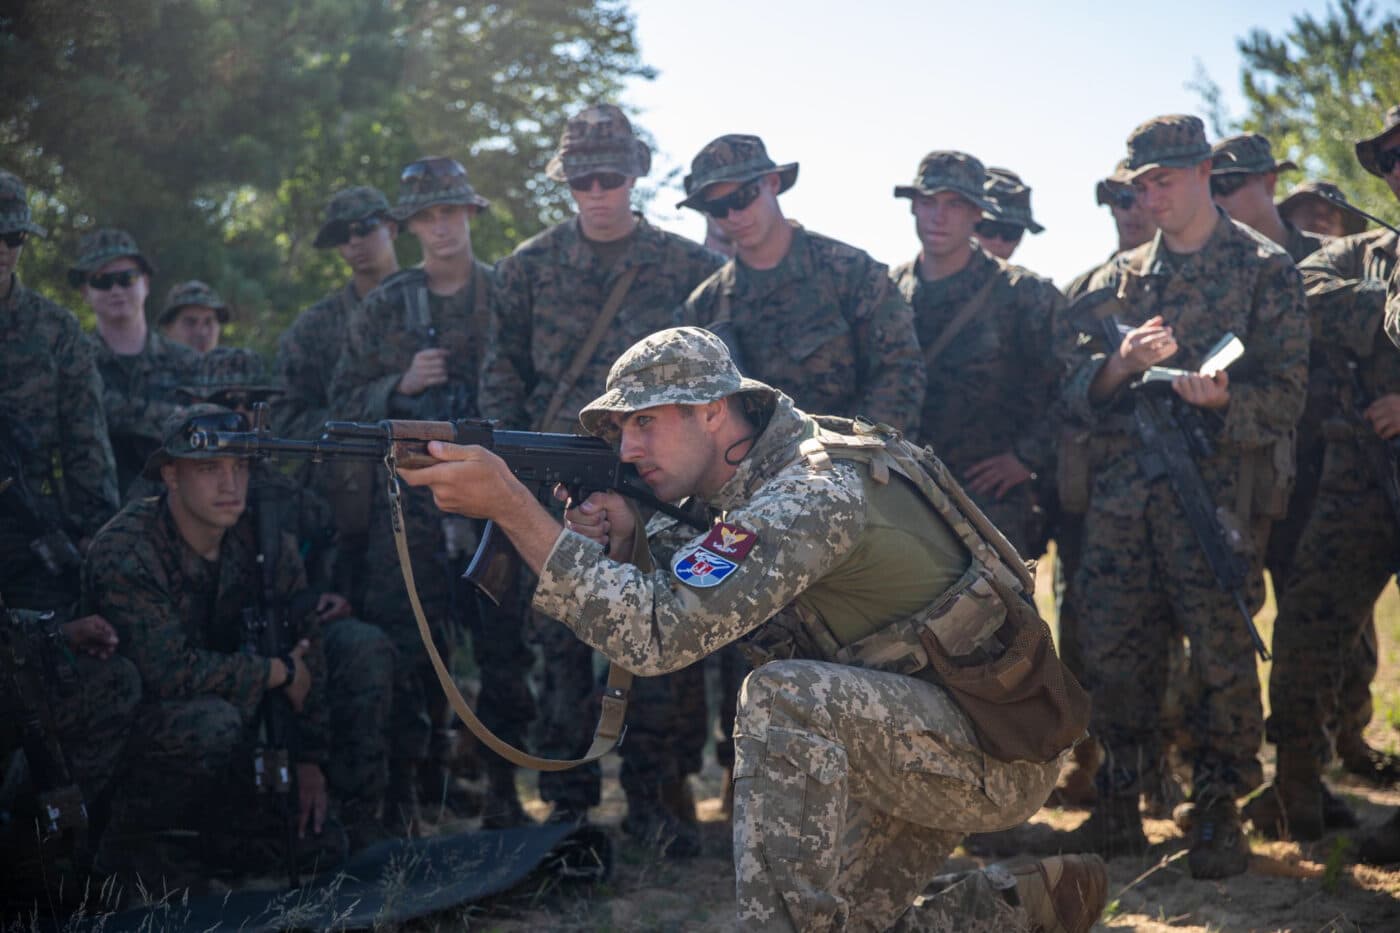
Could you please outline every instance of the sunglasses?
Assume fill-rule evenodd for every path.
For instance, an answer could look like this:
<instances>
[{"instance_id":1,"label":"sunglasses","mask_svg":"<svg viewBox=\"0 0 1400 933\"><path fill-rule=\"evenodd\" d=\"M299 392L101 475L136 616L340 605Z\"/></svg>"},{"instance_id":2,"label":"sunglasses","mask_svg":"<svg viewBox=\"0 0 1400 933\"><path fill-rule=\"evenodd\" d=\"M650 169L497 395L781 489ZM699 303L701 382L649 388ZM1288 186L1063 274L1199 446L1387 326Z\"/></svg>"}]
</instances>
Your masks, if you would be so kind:
<instances>
[{"instance_id":1,"label":"sunglasses","mask_svg":"<svg viewBox=\"0 0 1400 933\"><path fill-rule=\"evenodd\" d=\"M400 177L400 183L407 193L424 193L436 190L438 186L433 183L435 179L459 177L465 179L467 170L456 160L445 157L434 157L414 162L405 167Z\"/></svg>"},{"instance_id":2,"label":"sunglasses","mask_svg":"<svg viewBox=\"0 0 1400 933\"><path fill-rule=\"evenodd\" d=\"M1108 204L1121 210L1131 210L1136 204L1137 196L1135 191L1129 188L1110 191L1107 197Z\"/></svg>"},{"instance_id":3,"label":"sunglasses","mask_svg":"<svg viewBox=\"0 0 1400 933\"><path fill-rule=\"evenodd\" d=\"M1396 147L1384 150L1381 150L1376 153L1376 162L1378 167L1383 175L1388 175L1393 171L1397 164L1400 164L1400 147Z\"/></svg>"},{"instance_id":4,"label":"sunglasses","mask_svg":"<svg viewBox=\"0 0 1400 933\"><path fill-rule=\"evenodd\" d=\"M597 172L569 178L567 182L573 191L586 192L591 190L595 181L603 190L608 191L616 190L626 183L628 176L619 173L609 172Z\"/></svg>"},{"instance_id":5,"label":"sunglasses","mask_svg":"<svg viewBox=\"0 0 1400 933\"><path fill-rule=\"evenodd\" d=\"M1229 196L1242 189L1252 176L1246 173L1230 173L1221 175L1212 175L1210 181L1210 188L1212 196L1221 197Z\"/></svg>"},{"instance_id":6,"label":"sunglasses","mask_svg":"<svg viewBox=\"0 0 1400 933\"><path fill-rule=\"evenodd\" d=\"M88 278L88 284L92 289L100 291L107 291L116 286L127 288L144 274L139 269L127 269L116 272L94 275Z\"/></svg>"},{"instance_id":7,"label":"sunglasses","mask_svg":"<svg viewBox=\"0 0 1400 933\"><path fill-rule=\"evenodd\" d=\"M189 419L184 426L184 432L188 436L198 432L210 433L215 432L232 432L245 433L251 430L250 424L246 416L238 412L228 411L207 414L194 417Z\"/></svg>"},{"instance_id":8,"label":"sunglasses","mask_svg":"<svg viewBox=\"0 0 1400 933\"><path fill-rule=\"evenodd\" d=\"M994 238L1009 242L1015 242L1020 240L1024 234L1024 229L1018 225L1006 222L982 220L976 225L976 233L979 238Z\"/></svg>"},{"instance_id":9,"label":"sunglasses","mask_svg":"<svg viewBox=\"0 0 1400 933\"><path fill-rule=\"evenodd\" d=\"M338 247L347 243L353 238L362 238L371 234L383 224L383 219L376 214L369 217L339 225L333 230L333 238L330 245Z\"/></svg>"},{"instance_id":10,"label":"sunglasses","mask_svg":"<svg viewBox=\"0 0 1400 933\"><path fill-rule=\"evenodd\" d=\"M3 242L9 249L17 249L25 243L27 239L28 232L23 230L0 233L0 242Z\"/></svg>"},{"instance_id":11,"label":"sunglasses","mask_svg":"<svg viewBox=\"0 0 1400 933\"><path fill-rule=\"evenodd\" d=\"M702 200L697 203L697 208L705 214L718 220L723 220L731 210L736 211L744 210L755 201L760 192L760 179L755 179L736 189L724 197L712 200Z\"/></svg>"}]
</instances>

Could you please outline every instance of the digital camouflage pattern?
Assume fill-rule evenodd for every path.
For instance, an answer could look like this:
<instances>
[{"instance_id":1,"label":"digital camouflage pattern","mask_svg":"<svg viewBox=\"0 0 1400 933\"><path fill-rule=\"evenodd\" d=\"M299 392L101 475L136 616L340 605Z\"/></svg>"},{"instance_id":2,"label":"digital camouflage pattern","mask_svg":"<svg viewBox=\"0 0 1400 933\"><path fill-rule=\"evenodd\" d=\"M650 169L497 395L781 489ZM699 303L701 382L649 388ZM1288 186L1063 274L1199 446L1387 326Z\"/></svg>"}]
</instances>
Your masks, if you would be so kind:
<instances>
[{"instance_id":1,"label":"digital camouflage pattern","mask_svg":"<svg viewBox=\"0 0 1400 933\"><path fill-rule=\"evenodd\" d=\"M80 239L78 259L68 268L68 282L75 287L81 286L90 275L109 262L124 257L131 257L147 275L154 275L155 267L140 251L134 238L126 231L114 228L102 228L86 234Z\"/></svg>"},{"instance_id":2,"label":"digital camouflage pattern","mask_svg":"<svg viewBox=\"0 0 1400 933\"><path fill-rule=\"evenodd\" d=\"M11 172L0 170L0 232L27 232L42 237L48 236L46 229L34 222L28 202L28 191L22 180Z\"/></svg>"},{"instance_id":3,"label":"digital camouflage pattern","mask_svg":"<svg viewBox=\"0 0 1400 933\"><path fill-rule=\"evenodd\" d=\"M591 106L568 120L557 151L546 166L546 177L558 182L593 173L613 172L634 178L647 175L651 166L651 152L648 146L635 136L630 121L618 106L604 103Z\"/></svg>"},{"instance_id":4,"label":"digital camouflage pattern","mask_svg":"<svg viewBox=\"0 0 1400 933\"><path fill-rule=\"evenodd\" d=\"M771 173L779 174L779 194L789 190L796 181L799 165L795 162L779 165L769 156L760 137L743 134L728 134L711 141L692 160L690 173L682 181L687 195L676 207L695 207L698 201L703 199L706 189L715 184L731 182L740 184Z\"/></svg>"},{"instance_id":5,"label":"digital camouflage pattern","mask_svg":"<svg viewBox=\"0 0 1400 933\"><path fill-rule=\"evenodd\" d=\"M1279 162L1275 160L1270 141L1262 134L1252 133L1232 136L1215 143L1212 149L1212 175L1241 174L1258 174L1296 170L1298 166L1290 160Z\"/></svg>"},{"instance_id":6,"label":"digital camouflage pattern","mask_svg":"<svg viewBox=\"0 0 1400 933\"><path fill-rule=\"evenodd\" d=\"M181 408L185 400L178 390L198 378L200 354L151 330L142 351L131 356L115 354L96 333L85 335L94 356L103 387L102 402L117 468L117 489L123 495L128 495L133 479L139 475L149 453L160 445L164 421Z\"/></svg>"},{"instance_id":7,"label":"digital camouflage pattern","mask_svg":"<svg viewBox=\"0 0 1400 933\"><path fill-rule=\"evenodd\" d=\"M802 410L871 419L904 430L913 430L918 423L925 390L926 378L910 307L890 281L887 267L859 249L794 225L792 244L787 254L774 269L755 272L734 258L698 286L685 303L682 323L722 331L746 373L790 395Z\"/></svg>"},{"instance_id":8,"label":"digital camouflage pattern","mask_svg":"<svg viewBox=\"0 0 1400 933\"><path fill-rule=\"evenodd\" d=\"M1212 155L1211 147L1207 140L1203 122L1196 116L1176 114L1157 117L1142 123L1131 132L1127 140L1127 156L1126 173L1129 181L1158 167L1189 167L1210 159Z\"/></svg>"},{"instance_id":9,"label":"digital camouflage pattern","mask_svg":"<svg viewBox=\"0 0 1400 933\"><path fill-rule=\"evenodd\" d=\"M335 245L337 239L343 235L349 222L364 220L374 216L390 216L390 207L386 196L376 188L368 186L357 186L337 191L331 198L324 211L322 223L313 242L313 247L317 249L328 249Z\"/></svg>"},{"instance_id":10,"label":"digital camouflage pattern","mask_svg":"<svg viewBox=\"0 0 1400 933\"><path fill-rule=\"evenodd\" d=\"M481 387L481 410L509 427L567 433L576 430L581 406L602 392L610 365L627 348L648 335L678 323L679 307L691 292L724 264L722 257L682 237L656 228L639 216L626 249L612 266L604 265L584 237L576 217L527 240L496 267L499 300L494 309ZM563 402L554 424L539 423L558 385L587 336L618 279L634 267L638 271L613 321Z\"/></svg>"},{"instance_id":11,"label":"digital camouflage pattern","mask_svg":"<svg viewBox=\"0 0 1400 933\"><path fill-rule=\"evenodd\" d=\"M337 417L330 391L335 368L344 352L353 315L361 302L351 282L344 285L301 312L279 339L275 368L279 382L284 388L284 393L274 406L274 418L279 432L292 437L313 438L321 436L325 422Z\"/></svg>"},{"instance_id":12,"label":"digital camouflage pattern","mask_svg":"<svg viewBox=\"0 0 1400 933\"><path fill-rule=\"evenodd\" d=\"M227 324L230 318L230 310L227 304L210 285L198 280L191 280L174 284L169 291L157 321L158 325L164 325L170 322L184 306L203 306L215 310L219 324Z\"/></svg>"},{"instance_id":13,"label":"digital camouflage pattern","mask_svg":"<svg viewBox=\"0 0 1400 933\"><path fill-rule=\"evenodd\" d=\"M987 169L987 180L984 187L985 196L994 204L994 210L983 215L988 219L1017 225L1033 234L1040 234L1045 228L1032 217L1031 198L1032 189L1023 182L1019 175L1007 169L993 167Z\"/></svg>"},{"instance_id":14,"label":"digital camouflage pattern","mask_svg":"<svg viewBox=\"0 0 1400 933\"><path fill-rule=\"evenodd\" d=\"M987 173L982 163L973 156L958 151L934 151L925 155L921 160L912 183L906 186L896 186L893 193L896 198L912 198L916 195L930 196L941 191L950 191L963 197L988 212L995 211L995 206L986 196Z\"/></svg>"},{"instance_id":15,"label":"digital camouflage pattern","mask_svg":"<svg viewBox=\"0 0 1400 933\"><path fill-rule=\"evenodd\" d=\"M990 457L1011 452L1034 473L1051 468L1057 431L1049 409L1057 389L1058 371L1051 342L1052 320L1065 303L1053 284L1021 267L1002 262L979 248L965 267L954 275L931 283L920 276L917 258L894 269L890 276L913 310L919 347L929 347L964 308L992 279L997 282L982 307L935 360L925 360L928 384L916 435L920 443L930 445L956 477L964 477L971 466ZM974 495L976 503L1023 554L1035 534L1031 484L1027 481L999 500Z\"/></svg>"},{"instance_id":16,"label":"digital camouflage pattern","mask_svg":"<svg viewBox=\"0 0 1400 933\"><path fill-rule=\"evenodd\" d=\"M1099 776L1101 796L1137 797L1144 774L1158 760L1157 729L1167 673L1168 640L1176 633L1190 638L1195 701L1186 718L1198 744L1193 763L1195 793L1214 787L1240 796L1262 778L1256 754L1263 731L1251 641L1230 596L1220 590L1164 476L1150 483L1141 472L1126 392L1100 406L1089 402L1089 388L1106 358L1100 340L1082 338L1070 310L1056 322L1056 347L1067 372L1061 394L1071 425L1090 432L1091 487L1080 570L1074 585L1082 623L1086 684L1094 698L1093 731L1104 744L1109 758ZM1159 234L1094 275L1090 288L1117 286L1131 327L1159 314L1171 325L1180 350L1167 364L1190 370L1227 331L1236 334L1246 346L1246 358L1230 371L1231 400L1223 415L1204 413L1217 453L1197 461L1207 488L1214 492L1219 512L1236 523L1238 548L1254 569L1248 598L1256 607L1263 594L1252 535L1238 514L1242 462L1275 457L1277 445L1290 439L1304 402L1309 330L1299 275L1290 258L1272 243L1221 213L1212 236L1200 251L1183 257L1169 254ZM1165 144L1154 149L1153 158L1167 158ZM1181 127L1168 126L1170 143Z\"/></svg>"},{"instance_id":17,"label":"digital camouflage pattern","mask_svg":"<svg viewBox=\"0 0 1400 933\"><path fill-rule=\"evenodd\" d=\"M470 183L465 168L455 161L438 157L428 157L409 164L401 178L397 200L389 215L399 222L408 222L416 213L434 205L459 205L483 211L490 206L489 200L478 194ZM420 165L431 169L436 165L441 171L428 171L416 176L410 175L409 171ZM452 171L444 170L449 165Z\"/></svg>"},{"instance_id":18,"label":"digital camouflage pattern","mask_svg":"<svg viewBox=\"0 0 1400 933\"><path fill-rule=\"evenodd\" d=\"M1376 598L1400 564L1400 533L1379 482L1362 451L1361 444L1379 442L1369 424L1357 414L1351 365L1371 398L1400 393L1400 353L1381 337L1386 281L1397 267L1397 236L1386 230L1335 239L1299 265L1307 291L1319 388L1323 453L1321 471L1282 596L1274 633L1275 665L1270 679L1271 733L1275 741L1323 763L1330 759L1333 718L1353 715L1343 704L1347 682L1353 679Z\"/></svg>"}]
</instances>

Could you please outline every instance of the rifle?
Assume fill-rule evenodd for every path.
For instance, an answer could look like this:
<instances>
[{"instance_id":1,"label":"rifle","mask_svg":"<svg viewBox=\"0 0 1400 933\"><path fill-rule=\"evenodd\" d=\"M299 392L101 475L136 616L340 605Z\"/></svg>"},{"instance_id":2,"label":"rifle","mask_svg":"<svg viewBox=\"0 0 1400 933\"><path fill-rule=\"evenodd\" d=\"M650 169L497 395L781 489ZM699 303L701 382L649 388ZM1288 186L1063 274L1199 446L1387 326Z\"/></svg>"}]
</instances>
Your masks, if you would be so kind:
<instances>
[{"instance_id":1,"label":"rifle","mask_svg":"<svg viewBox=\"0 0 1400 933\"><path fill-rule=\"evenodd\" d=\"M34 494L27 483L20 455L22 447L20 425L0 415L0 515L8 515L29 540L29 548L50 576L65 583L68 592L76 593L82 558L62 520L51 502Z\"/></svg>"},{"instance_id":2,"label":"rifle","mask_svg":"<svg viewBox=\"0 0 1400 933\"><path fill-rule=\"evenodd\" d=\"M1365 218L1394 233L1400 234L1400 229L1380 218L1350 203L1340 192L1332 193L1322 188L1315 193L1342 209Z\"/></svg>"},{"instance_id":3,"label":"rifle","mask_svg":"<svg viewBox=\"0 0 1400 933\"><path fill-rule=\"evenodd\" d=\"M73 779L57 736L48 703L47 672L51 671L51 657L44 657L47 637L36 628L52 625L53 612L39 614L36 624L25 624L19 613L10 610L0 598L0 692L7 700L3 707L6 720L17 726L33 786L37 792L38 822L43 842L47 842L66 832L71 832L76 840L86 831L88 816L82 793Z\"/></svg>"},{"instance_id":4,"label":"rifle","mask_svg":"<svg viewBox=\"0 0 1400 933\"><path fill-rule=\"evenodd\" d=\"M1346 363L1352 384L1352 399L1355 418L1357 422L1357 438L1363 455L1376 483L1383 490L1394 524L1400 529L1400 476L1397 472L1397 467L1400 463L1400 436L1385 440L1378 436L1365 417L1365 412L1375 400L1361 375L1359 362L1354 355L1348 353Z\"/></svg>"},{"instance_id":5,"label":"rifle","mask_svg":"<svg viewBox=\"0 0 1400 933\"><path fill-rule=\"evenodd\" d=\"M1250 570L1234 548L1242 532L1223 521L1199 470L1196 457L1209 458L1215 450L1199 412L1157 387L1169 381L1170 371L1159 378L1145 375L1131 386L1134 425L1140 444L1136 458L1147 481L1166 477L1220 588L1231 595L1261 660L1272 659L1247 607L1243 590ZM1082 321L1081 331L1093 337L1095 328L1115 353L1124 338L1115 312L1122 308L1116 289L1109 287L1085 293L1070 309L1071 320ZM1229 337L1216 348L1239 357L1238 340ZM1092 325L1083 319L1086 315L1094 320Z\"/></svg>"},{"instance_id":6,"label":"rifle","mask_svg":"<svg viewBox=\"0 0 1400 933\"><path fill-rule=\"evenodd\" d=\"M285 834L284 846L285 868L292 888L298 886L297 855L298 796L295 792L294 750L297 728L295 712L284 692L278 690L265 693L260 710L262 736L253 754L253 776L255 791L260 794L274 793L283 819ZM260 578L254 605L243 609L245 646L250 653L271 658L286 658L290 639L286 638L288 622L286 607L278 596L276 578L281 546L280 529L265 483L252 486L254 520L257 545L257 562ZM254 434L267 433L268 403L260 402L254 406ZM289 667L289 677L296 671Z\"/></svg>"}]
</instances>

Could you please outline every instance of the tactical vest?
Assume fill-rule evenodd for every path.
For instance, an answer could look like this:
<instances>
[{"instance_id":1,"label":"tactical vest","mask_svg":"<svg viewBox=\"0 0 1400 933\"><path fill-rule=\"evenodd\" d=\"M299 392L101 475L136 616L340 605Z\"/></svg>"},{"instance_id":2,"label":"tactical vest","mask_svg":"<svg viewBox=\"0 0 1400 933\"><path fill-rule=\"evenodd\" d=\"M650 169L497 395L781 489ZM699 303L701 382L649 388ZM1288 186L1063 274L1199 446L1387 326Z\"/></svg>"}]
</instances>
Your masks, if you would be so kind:
<instances>
[{"instance_id":1,"label":"tactical vest","mask_svg":"<svg viewBox=\"0 0 1400 933\"><path fill-rule=\"evenodd\" d=\"M1050 633L1033 603L1034 579L1028 566L928 448L916 448L886 426L838 418L816 417L813 435L800 443L798 451L815 471L831 470L833 460L862 464L866 484L885 485L894 477L909 484L954 533L971 558L959 580L919 611L868 632L855 629L842 619L818 617L798 600L749 636L743 647L758 663L778 657L808 657L925 679L946 689L970 719L985 751L999 760L1050 761L1086 734L1090 699L1056 655Z\"/></svg>"}]
</instances>

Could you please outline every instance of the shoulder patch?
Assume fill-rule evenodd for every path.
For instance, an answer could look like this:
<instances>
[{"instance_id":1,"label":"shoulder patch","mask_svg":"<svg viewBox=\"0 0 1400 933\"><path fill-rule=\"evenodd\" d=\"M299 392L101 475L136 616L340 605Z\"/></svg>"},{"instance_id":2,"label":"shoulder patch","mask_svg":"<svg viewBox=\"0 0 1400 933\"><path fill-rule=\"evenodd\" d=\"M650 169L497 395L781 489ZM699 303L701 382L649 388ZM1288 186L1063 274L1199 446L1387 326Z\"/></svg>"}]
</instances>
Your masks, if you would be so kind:
<instances>
[{"instance_id":1,"label":"shoulder patch","mask_svg":"<svg viewBox=\"0 0 1400 933\"><path fill-rule=\"evenodd\" d=\"M712 528L709 534L701 543L701 547L735 561L742 561L748 554L757 540L756 534L737 525L726 523L719 523Z\"/></svg>"},{"instance_id":2,"label":"shoulder patch","mask_svg":"<svg viewBox=\"0 0 1400 933\"><path fill-rule=\"evenodd\" d=\"M672 568L675 575L681 582L696 588L707 588L719 585L738 568L738 563L715 554L708 550L703 543L682 548L675 555L672 562Z\"/></svg>"}]
</instances>

